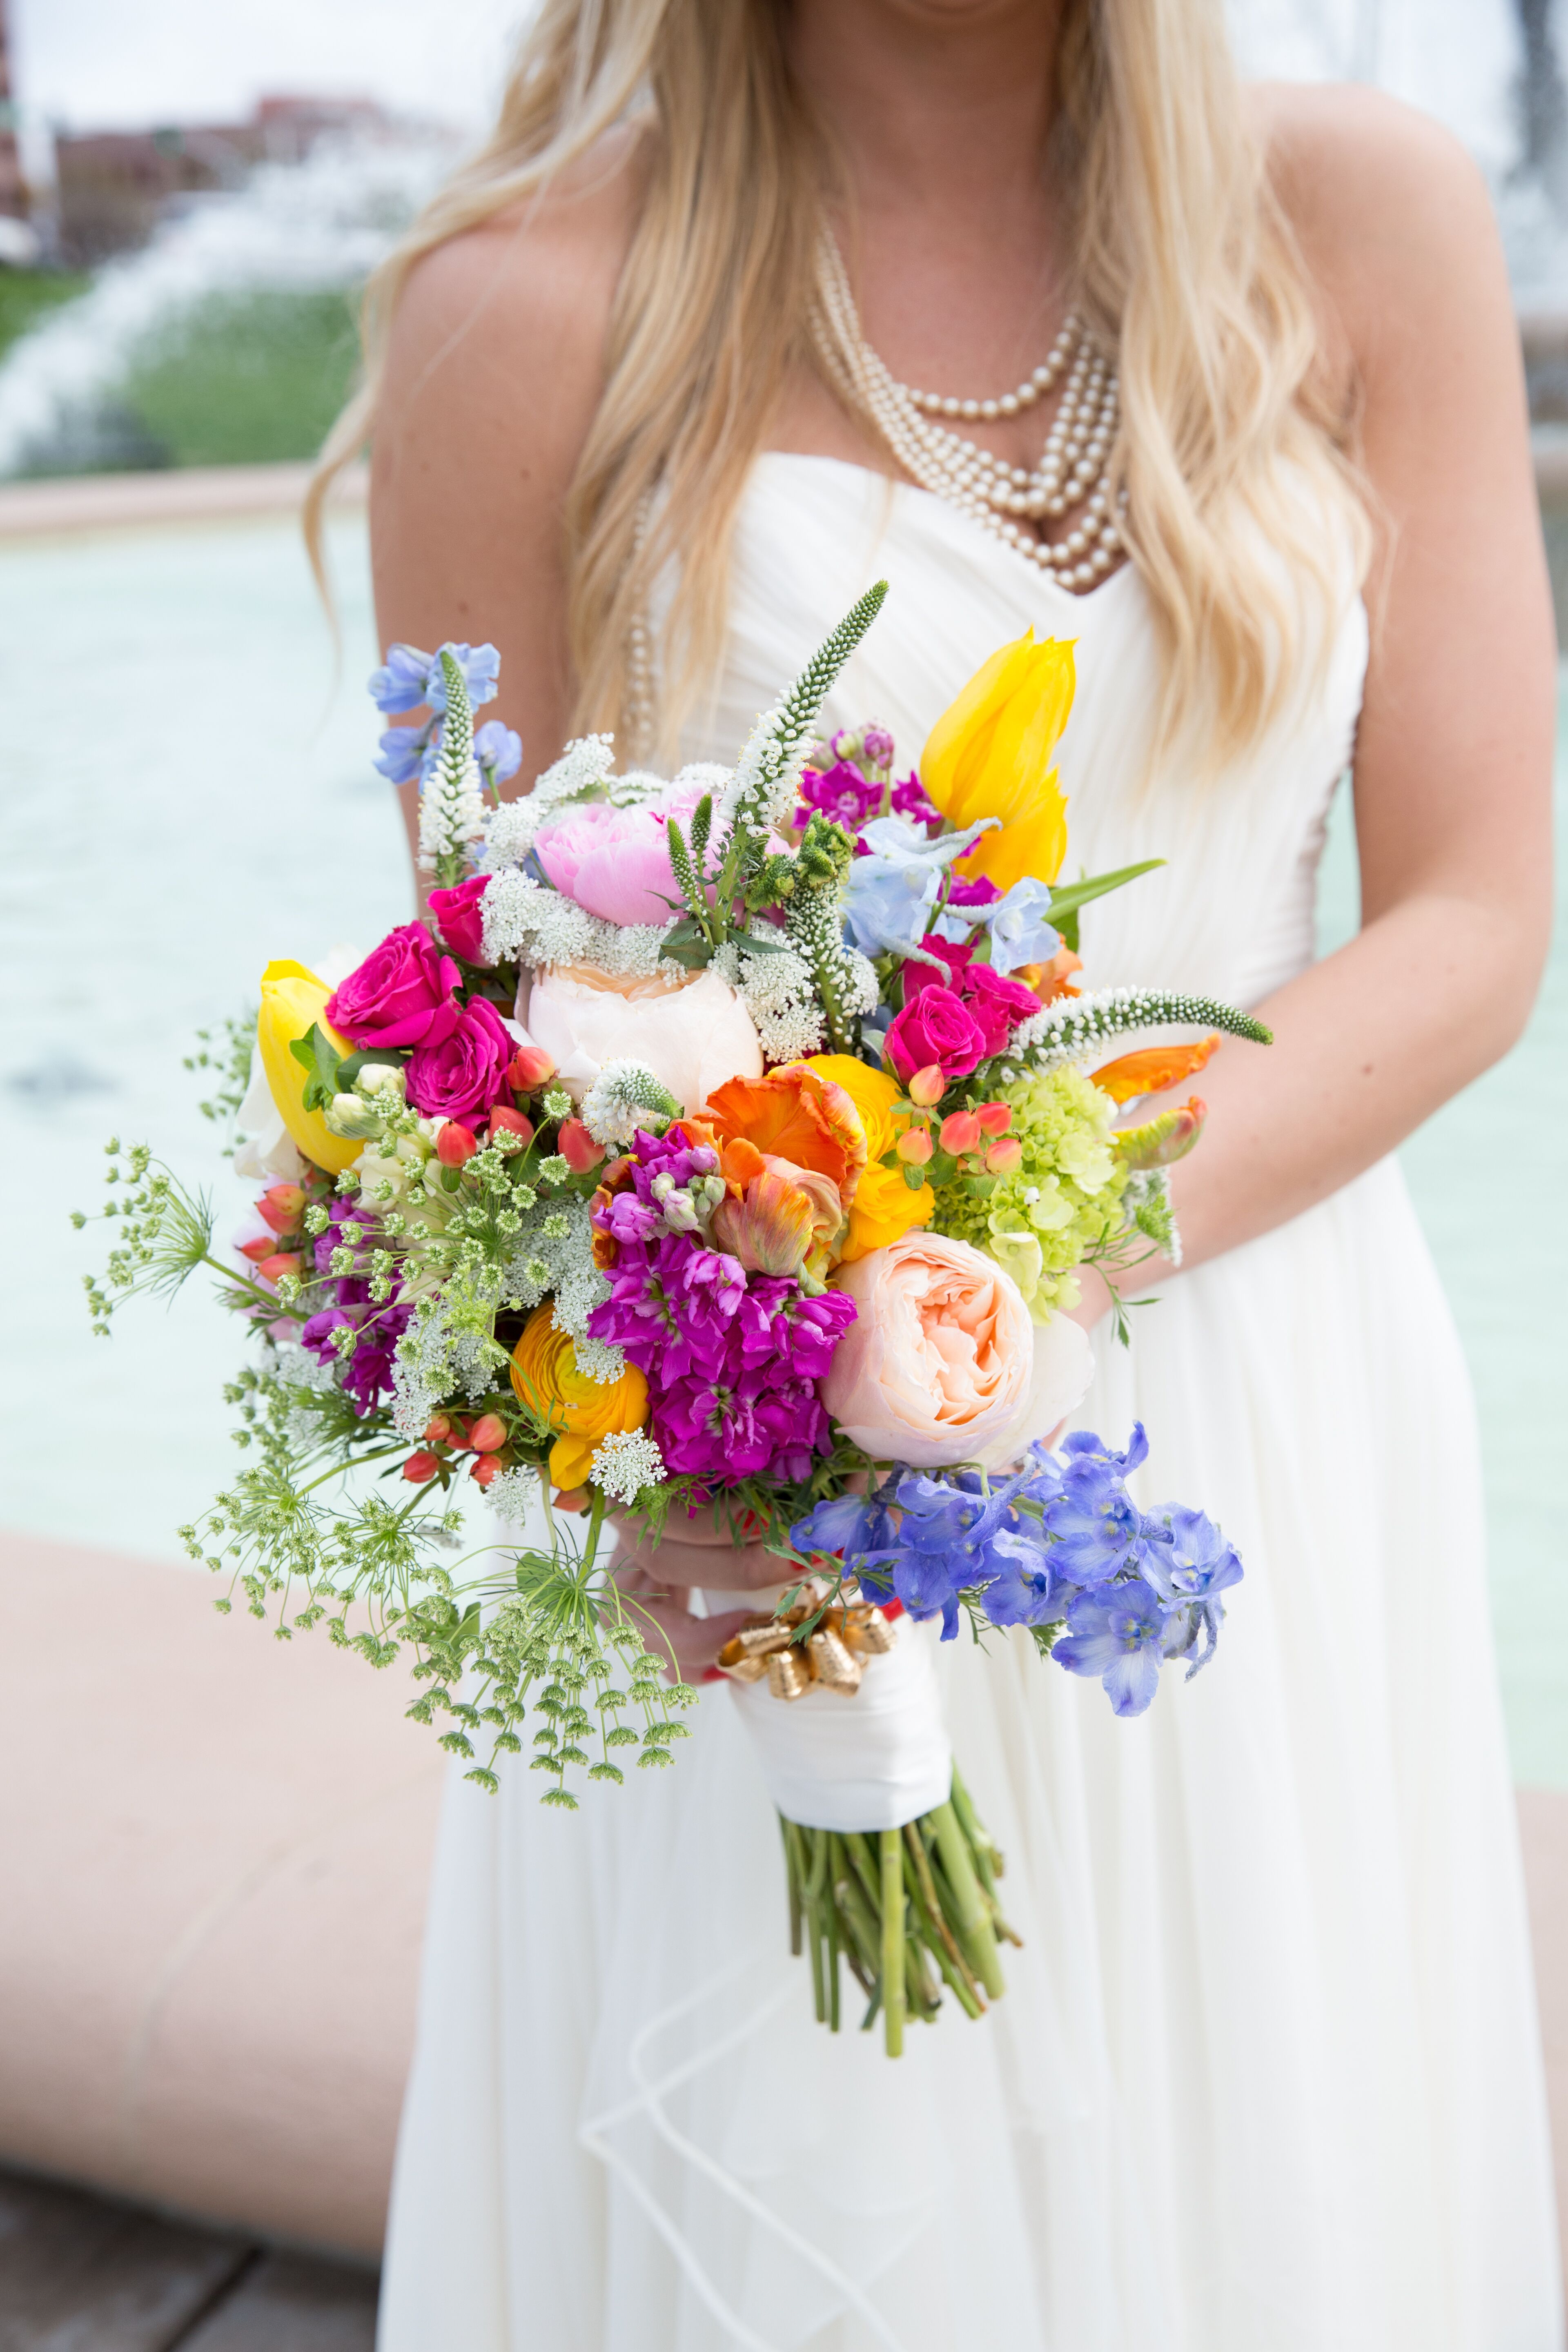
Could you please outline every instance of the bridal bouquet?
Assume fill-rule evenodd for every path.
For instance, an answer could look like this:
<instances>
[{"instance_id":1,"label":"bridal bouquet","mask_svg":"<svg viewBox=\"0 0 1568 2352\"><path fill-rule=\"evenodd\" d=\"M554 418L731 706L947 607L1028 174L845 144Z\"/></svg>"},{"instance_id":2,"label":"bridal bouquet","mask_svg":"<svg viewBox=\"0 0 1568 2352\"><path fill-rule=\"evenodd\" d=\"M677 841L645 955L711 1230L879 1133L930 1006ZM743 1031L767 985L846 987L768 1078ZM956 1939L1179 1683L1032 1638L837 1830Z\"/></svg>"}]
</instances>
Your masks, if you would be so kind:
<instances>
[{"instance_id":1,"label":"bridal bouquet","mask_svg":"<svg viewBox=\"0 0 1568 2352\"><path fill-rule=\"evenodd\" d=\"M239 1172L268 1180L231 1261L214 1251L212 1211L141 1150L111 1148L120 1242L89 1297L101 1328L121 1297L211 1267L259 1346L230 1391L247 1462L184 1541L284 1637L317 1623L379 1665L410 1648L419 1687L412 1706L487 1789L528 1739L547 1803L573 1807L572 1776L620 1783L625 1761L667 1765L693 1691L666 1679L660 1633L614 1573L614 1519L658 1538L697 1518L778 1555L780 1584L720 1654L782 1816L795 1948L809 1940L818 2015L838 2025L842 1959L899 2050L906 2015L934 2016L945 1984L972 2016L1001 1990L997 1856L952 1759L921 1622L1026 1630L1044 1658L1102 1683L1118 1715L1147 1708L1166 1660L1207 1661L1240 1562L1200 1510L1133 1501L1142 1430L1121 1451L1081 1431L1047 1448L1091 1377L1075 1269L1177 1251L1165 1171L1199 1137L1201 1101L1129 1125L1126 1107L1199 1069L1224 1032L1267 1042L1259 1024L1211 1000L1138 990L1079 992L1078 910L1145 866L1061 885L1066 811L1049 760L1071 709L1072 647L1027 636L987 661L931 732L917 772L895 781L895 744L879 727L815 740L822 699L883 599L863 597L728 768L616 773L607 735L575 741L522 800L500 800L518 739L472 715L497 689L493 648L395 646L371 687L384 714L431 713L383 737L383 772L422 780L420 851L434 878L428 919L397 927L366 957L268 966L254 1038L237 1029L226 1102L237 1111ZM481 1488L512 1538L460 1559L459 1481ZM1204 1041L1104 1056L1135 1031L1198 1024Z\"/></svg>"}]
</instances>

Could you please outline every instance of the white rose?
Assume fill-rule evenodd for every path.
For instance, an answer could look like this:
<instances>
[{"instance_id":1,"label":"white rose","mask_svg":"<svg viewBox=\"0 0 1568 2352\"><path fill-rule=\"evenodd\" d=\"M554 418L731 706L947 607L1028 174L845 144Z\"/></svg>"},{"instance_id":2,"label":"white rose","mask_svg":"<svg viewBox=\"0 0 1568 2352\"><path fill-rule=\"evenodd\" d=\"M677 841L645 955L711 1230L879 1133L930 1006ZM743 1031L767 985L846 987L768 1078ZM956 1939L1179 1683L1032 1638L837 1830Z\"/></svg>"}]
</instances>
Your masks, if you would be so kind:
<instances>
[{"instance_id":1,"label":"white rose","mask_svg":"<svg viewBox=\"0 0 1568 2352\"><path fill-rule=\"evenodd\" d=\"M687 980L621 977L580 964L544 971L520 992L518 1013L531 1042L552 1056L561 1086L579 1103L610 1061L633 1061L649 1068L689 1113L700 1110L712 1091L732 1076L762 1077L764 1061L754 1024L734 989L707 971Z\"/></svg>"}]
</instances>

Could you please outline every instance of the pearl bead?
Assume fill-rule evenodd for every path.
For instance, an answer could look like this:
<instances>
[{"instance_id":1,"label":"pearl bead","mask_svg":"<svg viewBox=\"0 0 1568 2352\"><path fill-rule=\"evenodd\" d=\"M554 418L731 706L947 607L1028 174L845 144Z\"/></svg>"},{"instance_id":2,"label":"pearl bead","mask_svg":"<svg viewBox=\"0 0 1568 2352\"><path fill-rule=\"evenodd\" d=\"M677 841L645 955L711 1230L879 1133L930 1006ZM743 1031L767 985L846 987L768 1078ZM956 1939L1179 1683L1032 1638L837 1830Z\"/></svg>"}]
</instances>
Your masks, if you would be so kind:
<instances>
[{"instance_id":1,"label":"pearl bead","mask_svg":"<svg viewBox=\"0 0 1568 2352\"><path fill-rule=\"evenodd\" d=\"M1019 395L1013 394L1006 394L996 403L1001 414L1009 417L1017 414L1020 404Z\"/></svg>"}]
</instances>

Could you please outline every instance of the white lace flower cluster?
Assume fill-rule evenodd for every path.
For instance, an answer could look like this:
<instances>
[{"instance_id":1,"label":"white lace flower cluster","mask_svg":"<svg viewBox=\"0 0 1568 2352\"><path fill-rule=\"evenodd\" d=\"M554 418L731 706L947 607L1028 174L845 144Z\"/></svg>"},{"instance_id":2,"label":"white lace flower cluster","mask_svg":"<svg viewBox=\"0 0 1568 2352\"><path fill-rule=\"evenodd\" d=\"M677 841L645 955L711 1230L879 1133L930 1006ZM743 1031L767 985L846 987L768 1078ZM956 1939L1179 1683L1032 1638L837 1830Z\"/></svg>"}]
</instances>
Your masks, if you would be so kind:
<instances>
[{"instance_id":1,"label":"white lace flower cluster","mask_svg":"<svg viewBox=\"0 0 1568 2352\"><path fill-rule=\"evenodd\" d=\"M590 1476L609 1499L631 1507L644 1489L663 1483L668 1474L658 1441L645 1432L612 1433L601 1440L591 1459Z\"/></svg>"},{"instance_id":2,"label":"white lace flower cluster","mask_svg":"<svg viewBox=\"0 0 1568 2352\"><path fill-rule=\"evenodd\" d=\"M714 956L712 969L737 990L754 1025L764 1055L771 1064L797 1059L821 1049L826 1024L807 963L790 949L759 955L746 954L742 946L728 943Z\"/></svg>"},{"instance_id":3,"label":"white lace flower cluster","mask_svg":"<svg viewBox=\"0 0 1568 2352\"><path fill-rule=\"evenodd\" d=\"M412 1444L421 1441L431 1418L456 1384L457 1370L453 1358L452 1337L443 1306L437 1299L421 1299L413 1318L397 1342L394 1360L393 1421L398 1435Z\"/></svg>"},{"instance_id":4,"label":"white lace flower cluster","mask_svg":"<svg viewBox=\"0 0 1568 2352\"><path fill-rule=\"evenodd\" d=\"M485 828L485 845L479 862L480 871L497 872L520 864L528 854L542 822L563 803L589 792L604 788L610 779L614 763L614 737L608 733L593 733L568 743L560 759L542 774L528 795L503 803L489 814Z\"/></svg>"},{"instance_id":5,"label":"white lace flower cluster","mask_svg":"<svg viewBox=\"0 0 1568 2352\"><path fill-rule=\"evenodd\" d=\"M628 1147L640 1128L658 1135L680 1113L681 1105L647 1066L624 1058L606 1063L582 1102L580 1116L595 1141L607 1147Z\"/></svg>"},{"instance_id":6,"label":"white lace flower cluster","mask_svg":"<svg viewBox=\"0 0 1568 2352\"><path fill-rule=\"evenodd\" d=\"M590 1203L571 1195L542 1202L523 1214L521 1227L501 1279L505 1303L525 1312L552 1296L554 1326L572 1339L578 1369L588 1378L606 1383L619 1379L626 1366L622 1350L593 1339L586 1329L589 1315L610 1294L607 1279L593 1262Z\"/></svg>"}]
</instances>

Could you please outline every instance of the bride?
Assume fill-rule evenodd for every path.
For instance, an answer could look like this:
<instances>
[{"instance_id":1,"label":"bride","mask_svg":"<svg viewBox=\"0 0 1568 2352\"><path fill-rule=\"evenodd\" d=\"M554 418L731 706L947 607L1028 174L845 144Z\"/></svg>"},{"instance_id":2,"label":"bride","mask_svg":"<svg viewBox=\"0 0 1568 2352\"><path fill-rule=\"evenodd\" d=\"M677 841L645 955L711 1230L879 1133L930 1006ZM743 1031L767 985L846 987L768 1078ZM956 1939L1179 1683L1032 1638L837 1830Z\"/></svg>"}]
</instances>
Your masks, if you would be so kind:
<instances>
[{"instance_id":1,"label":"bride","mask_svg":"<svg viewBox=\"0 0 1568 2352\"><path fill-rule=\"evenodd\" d=\"M1481 183L1445 135L1363 90L1237 89L1215 0L543 0L489 143L444 192L372 289L367 391L339 428L329 462L373 434L374 589L383 639L494 638L531 775L574 730L611 724L634 756L732 757L751 721L873 576L891 581L888 610L835 693L826 724L882 720L911 765L930 724L982 658L1026 628L1076 639L1079 691L1062 751L1075 866L1169 863L1086 916L1082 950L1094 985L1156 981L1258 1006L1279 1042L1226 1047L1204 1078L1210 1130L1177 1185L1185 1255L1116 1348L1102 1291L1083 1300L1101 1366L1080 1420L1117 1437L1147 1422L1152 1484L1213 1511L1248 1564L1217 1667L1131 1724L1016 1645L941 1653L954 1743L1009 1864L1010 1996L977 2026L949 2011L892 2066L869 2037L822 2033L785 1938L773 1819L725 1688L705 1691L676 1769L558 1816L521 1772L495 1800L454 1781L435 1868L419 2037L398 2159L382 2317L383 2352L1553 2352L1561 2335L1548 2142L1515 1832L1488 1629L1476 1444L1463 1362L1392 1152L1517 1036L1543 952L1554 656L1510 298ZM629 1564L699 1678L728 1628L687 1601L770 1583L768 1559L687 1540ZM1336 778L1352 761L1364 927L1348 948L1314 961L1313 877Z\"/></svg>"}]
</instances>

